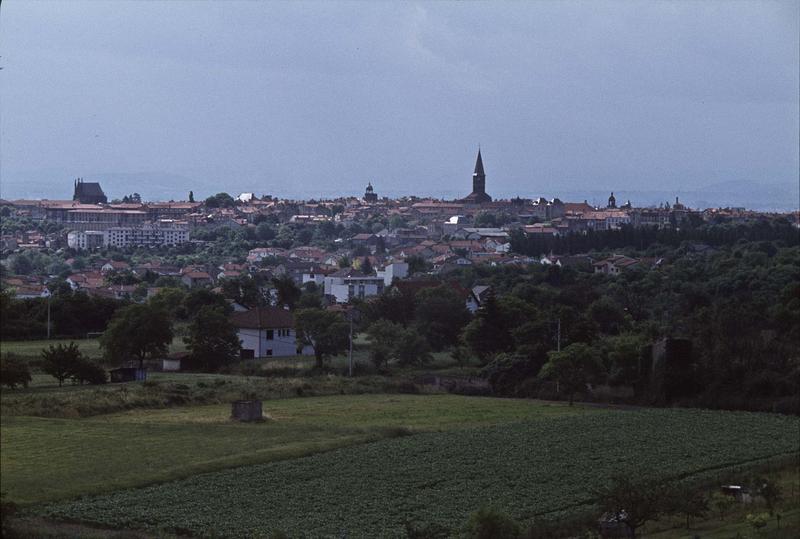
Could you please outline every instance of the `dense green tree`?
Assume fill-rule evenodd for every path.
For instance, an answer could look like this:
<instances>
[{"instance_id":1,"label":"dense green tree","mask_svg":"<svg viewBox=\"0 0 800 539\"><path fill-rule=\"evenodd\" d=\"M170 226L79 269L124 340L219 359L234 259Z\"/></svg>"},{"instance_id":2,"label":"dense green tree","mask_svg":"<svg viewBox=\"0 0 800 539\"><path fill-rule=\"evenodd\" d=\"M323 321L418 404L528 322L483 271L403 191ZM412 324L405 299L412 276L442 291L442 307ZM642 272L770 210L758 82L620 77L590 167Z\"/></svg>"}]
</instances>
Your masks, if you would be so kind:
<instances>
[{"instance_id":1,"label":"dense green tree","mask_svg":"<svg viewBox=\"0 0 800 539\"><path fill-rule=\"evenodd\" d=\"M204 203L206 207L211 208L217 208L221 207L224 208L231 207L235 205L235 200L232 196L225 192L221 192L207 198Z\"/></svg>"},{"instance_id":2,"label":"dense green tree","mask_svg":"<svg viewBox=\"0 0 800 539\"><path fill-rule=\"evenodd\" d=\"M32 379L28 363L15 356L9 354L5 354L0 359L0 385L8 387L12 389L19 385L27 388Z\"/></svg>"},{"instance_id":3,"label":"dense green tree","mask_svg":"<svg viewBox=\"0 0 800 539\"><path fill-rule=\"evenodd\" d=\"M589 308L589 317L595 322L602 333L614 335L619 333L624 328L626 321L625 310L608 298L601 298L591 304Z\"/></svg>"},{"instance_id":4,"label":"dense green tree","mask_svg":"<svg viewBox=\"0 0 800 539\"><path fill-rule=\"evenodd\" d=\"M423 366L432 361L430 346L425 337L413 328L405 328L401 325L384 319L379 319L370 325L367 330L367 338L369 343L370 357L373 362L379 369L387 367L390 361L394 361L403 366L412 365Z\"/></svg>"},{"instance_id":5,"label":"dense green tree","mask_svg":"<svg viewBox=\"0 0 800 539\"><path fill-rule=\"evenodd\" d=\"M561 388L567 392L570 406L572 405L575 393L586 389L587 384L597 380L603 369L598 353L592 346L582 343L576 343L570 345L561 351L551 351L548 355L548 362L541 368L540 376L552 379L558 382Z\"/></svg>"},{"instance_id":6,"label":"dense green tree","mask_svg":"<svg viewBox=\"0 0 800 539\"><path fill-rule=\"evenodd\" d=\"M225 365L238 360L240 356L241 346L236 329L232 324L227 312L215 306L203 306L189 325L187 335L184 340L190 353L190 362L192 367L204 371L216 371Z\"/></svg>"},{"instance_id":7,"label":"dense green tree","mask_svg":"<svg viewBox=\"0 0 800 539\"><path fill-rule=\"evenodd\" d=\"M72 376L80 363L84 361L84 358L78 347L74 342L70 342L67 346L61 343L42 350L42 359L41 368L44 373L52 376L58 380L60 386L62 386L63 381Z\"/></svg>"},{"instance_id":8,"label":"dense green tree","mask_svg":"<svg viewBox=\"0 0 800 539\"><path fill-rule=\"evenodd\" d=\"M416 306L414 313L416 330L426 338L432 349L438 351L457 344L461 332L470 320L471 316L466 307L465 300L451 287L444 285L433 288L426 288L418 292L415 299Z\"/></svg>"},{"instance_id":9,"label":"dense green tree","mask_svg":"<svg viewBox=\"0 0 800 539\"><path fill-rule=\"evenodd\" d=\"M277 306L293 309L300 298L302 293L300 289L289 275L285 275L272 278L272 284L276 293L275 302Z\"/></svg>"},{"instance_id":10,"label":"dense green tree","mask_svg":"<svg viewBox=\"0 0 800 539\"><path fill-rule=\"evenodd\" d=\"M407 328L402 331L400 340L396 343L394 353L399 364L405 366L411 365L421 367L427 365L433 361L433 356L431 353L431 347L426 338L413 328Z\"/></svg>"},{"instance_id":11,"label":"dense green tree","mask_svg":"<svg viewBox=\"0 0 800 539\"><path fill-rule=\"evenodd\" d=\"M106 372L103 367L88 357L83 356L75 364L70 374L73 381L82 385L83 383L94 384L104 384L107 380Z\"/></svg>"},{"instance_id":12,"label":"dense green tree","mask_svg":"<svg viewBox=\"0 0 800 539\"><path fill-rule=\"evenodd\" d=\"M608 381L613 385L627 385L637 387L640 382L640 364L642 360L642 355L647 343L644 338L637 334L625 333L620 335L607 338L602 343L607 359L607 368L609 375Z\"/></svg>"},{"instance_id":13,"label":"dense green tree","mask_svg":"<svg viewBox=\"0 0 800 539\"><path fill-rule=\"evenodd\" d=\"M413 320L416 307L415 298L412 294L404 293L399 289L395 287L391 287L378 296L365 303L361 308L363 314L363 318L367 325L380 319L385 319L406 326L410 324Z\"/></svg>"},{"instance_id":14,"label":"dense green tree","mask_svg":"<svg viewBox=\"0 0 800 539\"><path fill-rule=\"evenodd\" d=\"M360 271L365 275L371 275L373 272L373 268L369 258L368 257L364 257L361 263L360 267Z\"/></svg>"},{"instance_id":15,"label":"dense green tree","mask_svg":"<svg viewBox=\"0 0 800 539\"><path fill-rule=\"evenodd\" d=\"M266 304L266 299L262 293L255 279L248 275L239 275L241 276L221 279L221 286L223 296L243 305L252 308Z\"/></svg>"},{"instance_id":16,"label":"dense green tree","mask_svg":"<svg viewBox=\"0 0 800 539\"><path fill-rule=\"evenodd\" d=\"M185 304L187 294L183 289L175 287L165 287L160 290L148 300L149 304L168 313L171 318L176 319L185 319L187 315Z\"/></svg>"},{"instance_id":17,"label":"dense green tree","mask_svg":"<svg viewBox=\"0 0 800 539\"><path fill-rule=\"evenodd\" d=\"M517 394L520 387L520 382L537 375L541 366L540 362L535 359L521 355L504 353L499 353L481 370L481 374L489 383L494 394L501 396L527 396Z\"/></svg>"},{"instance_id":18,"label":"dense green tree","mask_svg":"<svg viewBox=\"0 0 800 539\"><path fill-rule=\"evenodd\" d=\"M463 329L462 339L472 352L484 362L488 361L493 354L510 350L512 346L512 339L509 331L503 321L503 317L494 291L490 289L472 321Z\"/></svg>"},{"instance_id":19,"label":"dense green tree","mask_svg":"<svg viewBox=\"0 0 800 539\"><path fill-rule=\"evenodd\" d=\"M261 241L270 241L276 237L276 233L273 227L267 222L262 222L257 225L255 234L257 239Z\"/></svg>"},{"instance_id":20,"label":"dense green tree","mask_svg":"<svg viewBox=\"0 0 800 539\"><path fill-rule=\"evenodd\" d=\"M383 369L387 367L390 360L396 359L396 349L399 342L404 335L404 328L398 324L385 320L378 320L370 325L367 331L367 338L369 345L370 360L375 364L378 369Z\"/></svg>"},{"instance_id":21,"label":"dense green tree","mask_svg":"<svg viewBox=\"0 0 800 539\"><path fill-rule=\"evenodd\" d=\"M34 270L34 266L31 260L27 255L23 254L19 254L11 258L10 264L9 266L13 274L18 275L28 275Z\"/></svg>"},{"instance_id":22,"label":"dense green tree","mask_svg":"<svg viewBox=\"0 0 800 539\"><path fill-rule=\"evenodd\" d=\"M409 275L413 275L419 273L425 273L428 269L428 264L422 256L414 255L407 258L406 262L408 265L408 269Z\"/></svg>"},{"instance_id":23,"label":"dense green tree","mask_svg":"<svg viewBox=\"0 0 800 539\"><path fill-rule=\"evenodd\" d=\"M313 346L316 360L316 367L320 369L324 367L324 360L329 357L344 352L349 346L349 323L339 314L321 309L301 309L295 312L295 321L298 345L300 346L309 345Z\"/></svg>"},{"instance_id":24,"label":"dense green tree","mask_svg":"<svg viewBox=\"0 0 800 539\"><path fill-rule=\"evenodd\" d=\"M216 306L226 310L232 309L231 307L222 295L203 288L194 288L187 293L184 299L184 307L188 317L193 317L203 306Z\"/></svg>"},{"instance_id":25,"label":"dense green tree","mask_svg":"<svg viewBox=\"0 0 800 539\"><path fill-rule=\"evenodd\" d=\"M320 292L315 291L311 291L307 289L302 291L300 298L297 302L296 307L300 309L311 308L322 308L322 298ZM314 284L313 282L308 284Z\"/></svg>"},{"instance_id":26,"label":"dense green tree","mask_svg":"<svg viewBox=\"0 0 800 539\"><path fill-rule=\"evenodd\" d=\"M594 492L601 510L614 515L619 522L624 522L631 530L632 534L636 537L636 531L648 521L656 520L663 514L669 512L671 501L669 494L671 489L664 481L638 481L624 475L618 475L605 485Z\"/></svg>"},{"instance_id":27,"label":"dense green tree","mask_svg":"<svg viewBox=\"0 0 800 539\"><path fill-rule=\"evenodd\" d=\"M498 221L497 217L494 213L486 212L479 212L476 216L474 220L474 227L498 227Z\"/></svg>"},{"instance_id":28,"label":"dense green tree","mask_svg":"<svg viewBox=\"0 0 800 539\"><path fill-rule=\"evenodd\" d=\"M100 339L100 343L108 359L116 362L137 359L142 368L144 359L166 354L173 338L171 321L167 313L160 309L147 304L133 304L117 311Z\"/></svg>"},{"instance_id":29,"label":"dense green tree","mask_svg":"<svg viewBox=\"0 0 800 539\"><path fill-rule=\"evenodd\" d=\"M674 484L667 493L669 498L666 502L665 512L683 516L685 519L685 524L687 531L691 526L691 520L694 518L703 518L709 512L709 499L704 490L698 486L683 482Z\"/></svg>"}]
</instances>

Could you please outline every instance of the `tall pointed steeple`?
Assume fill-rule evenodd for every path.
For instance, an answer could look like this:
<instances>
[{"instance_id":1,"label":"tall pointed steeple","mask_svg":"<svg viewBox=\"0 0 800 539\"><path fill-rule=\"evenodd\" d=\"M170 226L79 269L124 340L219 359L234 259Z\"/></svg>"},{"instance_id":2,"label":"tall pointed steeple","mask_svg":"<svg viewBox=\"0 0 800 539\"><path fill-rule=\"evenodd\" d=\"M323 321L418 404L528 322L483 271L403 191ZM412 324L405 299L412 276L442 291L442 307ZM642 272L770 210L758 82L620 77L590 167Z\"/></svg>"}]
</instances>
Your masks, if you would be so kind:
<instances>
[{"instance_id":1,"label":"tall pointed steeple","mask_svg":"<svg viewBox=\"0 0 800 539\"><path fill-rule=\"evenodd\" d=\"M485 184L486 178L483 165L481 151L479 147L472 179L472 191L470 195L464 199L464 202L478 204L491 202L492 198L485 192Z\"/></svg>"},{"instance_id":2,"label":"tall pointed steeple","mask_svg":"<svg viewBox=\"0 0 800 539\"><path fill-rule=\"evenodd\" d=\"M477 156L476 163L473 176L478 175L486 177L485 176L484 169L482 161L481 153L480 148L479 148Z\"/></svg>"}]
</instances>

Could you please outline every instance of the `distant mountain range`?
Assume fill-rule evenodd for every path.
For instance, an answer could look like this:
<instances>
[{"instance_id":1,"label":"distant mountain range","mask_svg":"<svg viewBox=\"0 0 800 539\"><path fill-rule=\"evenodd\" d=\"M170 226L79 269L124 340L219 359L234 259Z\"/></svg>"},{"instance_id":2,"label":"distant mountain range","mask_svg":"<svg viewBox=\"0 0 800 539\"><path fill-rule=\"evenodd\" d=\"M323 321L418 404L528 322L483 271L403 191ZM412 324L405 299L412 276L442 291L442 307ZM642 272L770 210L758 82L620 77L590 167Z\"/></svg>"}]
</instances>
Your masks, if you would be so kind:
<instances>
[{"instance_id":1,"label":"distant mountain range","mask_svg":"<svg viewBox=\"0 0 800 539\"><path fill-rule=\"evenodd\" d=\"M345 186L325 185L317 189L295 184L264 185L251 179L242 179L242 183L200 178L164 172L142 172L138 173L107 173L84 175L85 181L99 181L110 200L138 191L145 200L186 200L191 189L198 200L220 191L227 191L235 196L242 192L255 191L257 195L266 194L295 199L330 198L362 194L360 190L352 191ZM684 205L694 208L721 207L738 207L766 211L791 211L800 209L800 183L793 186L784 184L741 181L730 181L689 189L667 190L625 189L614 192L618 205L630 200L634 206L652 206L667 202L674 203L676 195ZM0 197L7 199L71 199L73 178L64 176L63 172L41 170L17 174L4 173L0 185ZM593 188L582 189L575 187L558 192L530 193L522 192L496 192L487 185L487 191L496 198L509 198L517 196L532 198L540 196L557 197L564 201L583 201L602 206L606 204L610 191ZM450 199L461 198L467 193L450 189L416 193L394 189L389 184L376 188L380 196L396 197L414 194L418 196Z\"/></svg>"}]
</instances>

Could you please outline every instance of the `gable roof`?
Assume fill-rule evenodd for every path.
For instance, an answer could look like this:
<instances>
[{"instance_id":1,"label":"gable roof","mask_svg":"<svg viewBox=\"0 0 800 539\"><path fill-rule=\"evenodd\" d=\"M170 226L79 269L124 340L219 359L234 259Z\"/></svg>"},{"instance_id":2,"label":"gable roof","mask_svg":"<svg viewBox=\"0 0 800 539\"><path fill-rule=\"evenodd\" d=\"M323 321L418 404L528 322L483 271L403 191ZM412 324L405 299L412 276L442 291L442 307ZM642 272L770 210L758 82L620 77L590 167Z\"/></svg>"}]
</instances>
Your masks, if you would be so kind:
<instances>
[{"instance_id":1,"label":"gable roof","mask_svg":"<svg viewBox=\"0 0 800 539\"><path fill-rule=\"evenodd\" d=\"M233 325L238 328L258 329L279 328L290 328L294 326L293 314L289 311L278 307L269 306L267 307L260 307L242 312L236 312L229 317Z\"/></svg>"}]
</instances>

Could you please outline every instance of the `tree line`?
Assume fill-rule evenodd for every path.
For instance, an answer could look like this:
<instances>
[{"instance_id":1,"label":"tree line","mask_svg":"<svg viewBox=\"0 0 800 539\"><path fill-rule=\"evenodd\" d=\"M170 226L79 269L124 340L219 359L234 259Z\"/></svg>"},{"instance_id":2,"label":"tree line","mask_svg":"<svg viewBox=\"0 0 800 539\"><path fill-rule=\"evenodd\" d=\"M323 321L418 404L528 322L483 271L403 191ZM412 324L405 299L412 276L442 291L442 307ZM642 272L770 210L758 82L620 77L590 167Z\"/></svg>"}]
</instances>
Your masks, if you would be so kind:
<instances>
[{"instance_id":1,"label":"tree line","mask_svg":"<svg viewBox=\"0 0 800 539\"><path fill-rule=\"evenodd\" d=\"M551 253L567 255L618 249L630 249L638 251L646 251L652 248L676 248L686 242L702 243L714 247L733 246L741 242L774 241L788 247L800 245L800 236L797 229L784 217L770 218L765 217L756 221L738 224L730 223L685 223L680 228L635 227L631 225L623 225L621 229L579 232L571 232L562 236L535 234L527 235L521 230L516 230L511 233L510 240L512 251L531 256L538 256Z\"/></svg>"}]
</instances>

